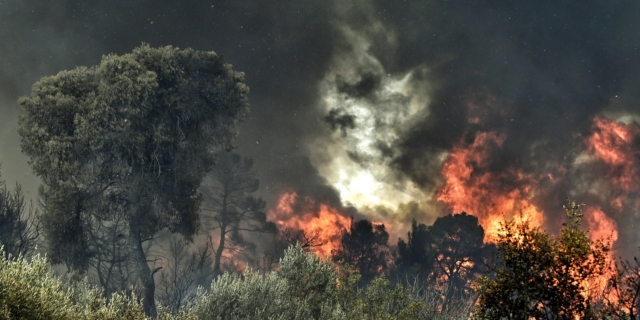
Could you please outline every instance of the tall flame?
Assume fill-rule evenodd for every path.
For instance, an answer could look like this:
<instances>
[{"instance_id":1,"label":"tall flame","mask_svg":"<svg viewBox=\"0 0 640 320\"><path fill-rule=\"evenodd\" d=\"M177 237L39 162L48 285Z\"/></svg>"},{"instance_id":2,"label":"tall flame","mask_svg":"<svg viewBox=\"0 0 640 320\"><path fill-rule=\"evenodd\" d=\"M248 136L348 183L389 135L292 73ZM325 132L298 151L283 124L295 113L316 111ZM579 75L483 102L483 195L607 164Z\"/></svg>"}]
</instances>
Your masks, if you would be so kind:
<instances>
[{"instance_id":1,"label":"tall flame","mask_svg":"<svg viewBox=\"0 0 640 320\"><path fill-rule=\"evenodd\" d=\"M269 211L268 216L269 220L275 221L280 229L289 228L305 231L308 235L317 235L322 245L312 248L321 257L325 258L330 257L332 250L339 249L341 236L344 230L349 230L351 223L351 219L343 215L337 210L326 204L316 205L314 201L308 197L300 198L296 192L286 192L281 195L275 209ZM299 206L300 201L305 205Z\"/></svg>"},{"instance_id":2,"label":"tall flame","mask_svg":"<svg viewBox=\"0 0 640 320\"><path fill-rule=\"evenodd\" d=\"M446 204L450 210L457 213L463 211L478 216L479 221L485 230L485 241L494 241L505 215L516 220L528 220L535 228L543 224L544 217L541 211L529 202L535 185L533 177L508 167L501 173L489 172L487 159L491 150L500 147L505 138L494 132L480 132L475 137L472 143L462 141L451 150L440 172L445 179L445 183L437 194L437 200Z\"/></svg>"}]
</instances>

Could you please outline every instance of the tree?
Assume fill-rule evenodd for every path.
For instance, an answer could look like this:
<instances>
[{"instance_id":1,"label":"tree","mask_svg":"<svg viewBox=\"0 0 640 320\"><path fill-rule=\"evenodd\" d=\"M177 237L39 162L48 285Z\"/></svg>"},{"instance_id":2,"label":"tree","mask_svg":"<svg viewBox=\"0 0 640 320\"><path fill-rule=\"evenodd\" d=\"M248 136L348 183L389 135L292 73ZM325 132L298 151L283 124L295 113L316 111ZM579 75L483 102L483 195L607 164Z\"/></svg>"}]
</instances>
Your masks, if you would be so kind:
<instances>
[{"instance_id":1,"label":"tree","mask_svg":"<svg viewBox=\"0 0 640 320\"><path fill-rule=\"evenodd\" d=\"M111 219L107 221L91 218L92 222L91 227L87 229L89 235L91 251L93 254L89 262L96 272L99 285L103 288L105 297L109 297L116 292L120 292L127 291L131 283L132 275L134 271L130 261L129 251L127 247L126 230L126 221L124 215L117 215Z\"/></svg>"},{"instance_id":2,"label":"tree","mask_svg":"<svg viewBox=\"0 0 640 320\"><path fill-rule=\"evenodd\" d=\"M588 281L594 277L602 275L606 268L606 253L608 249L601 240L593 243L584 232L578 229L581 221L583 205L567 200L568 205L564 206L565 212L570 221L562 229L558 238L554 238L537 228L531 228L527 221L516 223L512 221L503 224L502 231L498 236L498 255L504 267L495 271L495 279L491 280L485 277L480 282L481 287L476 316L481 319L576 319L595 319L595 314L588 292Z\"/></svg>"},{"instance_id":3,"label":"tree","mask_svg":"<svg viewBox=\"0 0 640 320\"><path fill-rule=\"evenodd\" d=\"M385 228L384 224L375 224L368 220L364 219L365 220L353 221L348 231L343 231L342 235L340 248L331 253L333 261L343 261L354 266L362 277L363 281L368 282L387 268L387 260L389 257L388 244L387 246L389 236Z\"/></svg>"},{"instance_id":4,"label":"tree","mask_svg":"<svg viewBox=\"0 0 640 320\"><path fill-rule=\"evenodd\" d=\"M177 236L179 235L172 234L169 239L168 247L163 250L167 253L164 259L164 267L160 273L159 286L160 291L158 297L159 302L163 305L168 307L173 314L177 314L179 310L194 298L196 293L195 286L210 285L207 283L198 283L198 280L202 280L206 277L204 269L211 264L210 253L211 248L210 241L193 253L188 250L191 244Z\"/></svg>"},{"instance_id":5,"label":"tree","mask_svg":"<svg viewBox=\"0 0 640 320\"><path fill-rule=\"evenodd\" d=\"M640 316L640 262L637 257L634 257L633 262L620 260L615 265L615 271L609 280L607 287L607 294L605 294L605 302L604 313L612 319L638 319Z\"/></svg>"},{"instance_id":6,"label":"tree","mask_svg":"<svg viewBox=\"0 0 640 320\"><path fill-rule=\"evenodd\" d=\"M398 274L404 276L411 276L426 282L428 276L433 273L434 263L435 258L430 245L430 227L424 224L418 224L414 218L411 225L411 231L408 232L406 242L402 239L398 239L398 248L397 250L398 256L395 262Z\"/></svg>"},{"instance_id":7,"label":"tree","mask_svg":"<svg viewBox=\"0 0 640 320\"><path fill-rule=\"evenodd\" d=\"M20 99L23 111L19 121L22 151L29 157L34 172L41 177L45 186L44 230L48 240L55 240L56 246L50 252L51 258L82 265L82 259L91 253L82 243L87 240L88 216L109 220L114 213L122 212L126 217L130 258L142 283L144 307L147 315L156 316L154 299L155 283L142 246L143 241L165 228L190 238L198 228L201 198L197 190L204 176L214 165L215 147L230 148L236 135L236 124L248 114L247 89L242 73L236 72L213 52L182 50L172 47L152 48L144 44L126 55L104 55L100 64L93 67L81 67L44 78L35 83L29 96ZM58 248L73 248L70 256Z\"/></svg>"},{"instance_id":8,"label":"tree","mask_svg":"<svg viewBox=\"0 0 640 320\"><path fill-rule=\"evenodd\" d=\"M253 248L256 246L244 239L243 232L250 232L265 231L267 227L265 209L266 204L264 200L252 196L251 194L259 189L259 182L253 171L253 160L231 152L219 152L217 164L203 188L206 199L206 204L204 208L205 217L210 226L209 230L217 232L217 248L215 248L214 267L214 274L216 278L221 272L222 261L225 251L240 251L249 247Z\"/></svg>"},{"instance_id":9,"label":"tree","mask_svg":"<svg viewBox=\"0 0 640 320\"><path fill-rule=\"evenodd\" d=\"M38 212L31 206L27 209L21 187L17 182L13 192L7 188L4 180L0 178L0 246L4 247L3 251L5 259L28 256L34 249L40 233L40 228L38 218Z\"/></svg>"},{"instance_id":10,"label":"tree","mask_svg":"<svg viewBox=\"0 0 640 320\"><path fill-rule=\"evenodd\" d=\"M484 229L479 225L477 217L464 213L458 214L451 214L437 219L431 227L418 223L414 220L406 242L400 238L398 244L398 258L396 262L398 274L413 279L405 279L410 282L419 281L439 286L445 292L442 302L442 307L446 309L456 304L456 300L466 301L473 294L472 285L475 278L482 270L493 246L483 244L484 234Z\"/></svg>"},{"instance_id":11,"label":"tree","mask_svg":"<svg viewBox=\"0 0 640 320\"><path fill-rule=\"evenodd\" d=\"M326 242L321 239L319 232L308 232L304 230L290 228L286 228L280 231L281 237L290 245L294 245L299 244L307 252L315 247L323 246Z\"/></svg>"},{"instance_id":12,"label":"tree","mask_svg":"<svg viewBox=\"0 0 640 320\"><path fill-rule=\"evenodd\" d=\"M466 299L473 294L472 285L475 278L483 269L486 249L483 242L484 236L484 229L479 225L477 217L462 212L461 214L449 215L436 219L431 229L429 243L434 259L433 280L443 282L446 289L445 302L445 309L456 297Z\"/></svg>"}]
</instances>

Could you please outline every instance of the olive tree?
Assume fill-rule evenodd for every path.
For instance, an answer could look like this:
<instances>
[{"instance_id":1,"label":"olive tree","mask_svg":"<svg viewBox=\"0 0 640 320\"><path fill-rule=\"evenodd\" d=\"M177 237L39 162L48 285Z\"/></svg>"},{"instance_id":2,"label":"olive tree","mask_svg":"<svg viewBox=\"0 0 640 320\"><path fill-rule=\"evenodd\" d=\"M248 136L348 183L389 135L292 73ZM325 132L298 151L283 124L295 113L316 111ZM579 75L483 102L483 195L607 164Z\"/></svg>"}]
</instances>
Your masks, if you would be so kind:
<instances>
[{"instance_id":1,"label":"olive tree","mask_svg":"<svg viewBox=\"0 0 640 320\"><path fill-rule=\"evenodd\" d=\"M88 240L88 216L109 220L113 214L125 214L130 257L142 286L145 314L156 316L154 298L155 282L142 245L143 241L165 228L190 238L198 229L201 197L197 190L204 176L214 165L216 148L230 148L237 133L237 125L248 113L248 91L243 74L235 71L215 53L170 47L152 48L144 43L130 53L105 55L97 66L78 68L42 78L34 84L30 95L20 99L22 110L19 126L22 150L30 159L30 165L44 183L43 231L48 240L54 242L49 253L52 259L83 266L86 256L92 254L83 241Z\"/></svg>"}]
</instances>

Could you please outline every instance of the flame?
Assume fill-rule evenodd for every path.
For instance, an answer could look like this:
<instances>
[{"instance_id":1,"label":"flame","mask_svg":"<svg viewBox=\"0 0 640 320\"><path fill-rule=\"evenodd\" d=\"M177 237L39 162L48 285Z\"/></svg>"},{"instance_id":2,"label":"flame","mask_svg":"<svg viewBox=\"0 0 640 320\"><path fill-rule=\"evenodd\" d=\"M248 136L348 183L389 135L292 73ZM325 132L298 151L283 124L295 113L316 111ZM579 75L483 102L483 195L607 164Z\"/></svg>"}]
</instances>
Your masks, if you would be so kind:
<instances>
[{"instance_id":1,"label":"flame","mask_svg":"<svg viewBox=\"0 0 640 320\"><path fill-rule=\"evenodd\" d=\"M321 257L326 258L330 257L332 251L340 247L340 241L343 230L349 230L351 223L351 219L343 215L338 211L330 206L325 204L321 204L316 206L314 201L308 197L300 198L296 192L286 192L281 195L275 209L269 211L268 216L269 220L275 221L280 229L289 228L304 231L311 235L318 235L320 240L323 244L312 249ZM296 203L304 202L303 209L297 209Z\"/></svg>"},{"instance_id":2,"label":"flame","mask_svg":"<svg viewBox=\"0 0 640 320\"><path fill-rule=\"evenodd\" d=\"M606 215L599 206L592 206L586 208L584 216L588 229L588 235L591 241L594 242L601 240L610 245L618 240L618 231L616 222L610 217ZM613 270L608 270L602 275L588 280L588 282L585 286L589 293L593 293L597 295L605 294L608 281L614 274ZM614 260L615 250L608 250L605 263L610 265ZM610 301L616 301L614 300L611 292L608 297Z\"/></svg>"},{"instance_id":3,"label":"flame","mask_svg":"<svg viewBox=\"0 0 640 320\"><path fill-rule=\"evenodd\" d=\"M628 125L611 120L600 116L596 116L593 121L592 131L594 132L584 140L587 147L587 152L592 154L599 160L606 164L612 185L622 191L622 194L618 194L611 200L610 205L619 212L623 211L628 193L640 191L640 182L637 159L640 153L634 145L634 141L640 136L640 127L634 123ZM637 210L638 203L634 204Z\"/></svg>"},{"instance_id":4,"label":"flame","mask_svg":"<svg viewBox=\"0 0 640 320\"><path fill-rule=\"evenodd\" d=\"M489 172L487 159L492 148L500 148L505 138L494 132L479 132L471 143L466 143L462 141L452 149L444 163L441 173L445 179L445 183L437 194L437 200L446 204L448 208L454 212L465 212L478 216L479 221L485 230L485 241L494 241L500 229L500 225L506 215L519 221L528 220L532 227L539 227L544 221L544 217L541 211L530 202L532 191L535 186L534 177L507 167L502 173Z\"/></svg>"},{"instance_id":5,"label":"flame","mask_svg":"<svg viewBox=\"0 0 640 320\"><path fill-rule=\"evenodd\" d=\"M584 217L586 221L589 230L588 235L592 241L603 240L613 243L618 239L618 231L616 222L610 217L605 214L599 206L595 206L586 208Z\"/></svg>"}]
</instances>

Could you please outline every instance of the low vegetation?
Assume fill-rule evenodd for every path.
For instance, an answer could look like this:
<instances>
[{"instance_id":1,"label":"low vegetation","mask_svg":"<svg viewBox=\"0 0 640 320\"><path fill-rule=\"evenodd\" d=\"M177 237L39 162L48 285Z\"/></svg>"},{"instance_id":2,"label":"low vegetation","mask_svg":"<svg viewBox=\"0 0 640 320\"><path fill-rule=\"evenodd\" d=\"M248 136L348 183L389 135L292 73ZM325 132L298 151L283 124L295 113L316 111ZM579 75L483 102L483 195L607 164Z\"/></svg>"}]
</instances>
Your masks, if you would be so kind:
<instances>
[{"instance_id":1,"label":"low vegetation","mask_svg":"<svg viewBox=\"0 0 640 320\"><path fill-rule=\"evenodd\" d=\"M307 253L298 245L287 250L278 270L264 275L247 270L242 275L226 273L213 282L209 289L200 288L194 302L173 315L168 308L159 306L158 319L368 319L466 319L470 308L461 308L455 311L442 312L436 309L438 305L432 302L439 292L419 295L400 285L392 286L384 276L375 278L367 288L357 288L361 276L346 266L339 268L334 264ZM130 296L116 293L106 300L100 289L91 287L86 280L66 282L52 275L47 259L36 255L30 262L22 257L8 259L0 254L0 319L146 319L142 304L135 295Z\"/></svg>"}]
</instances>

